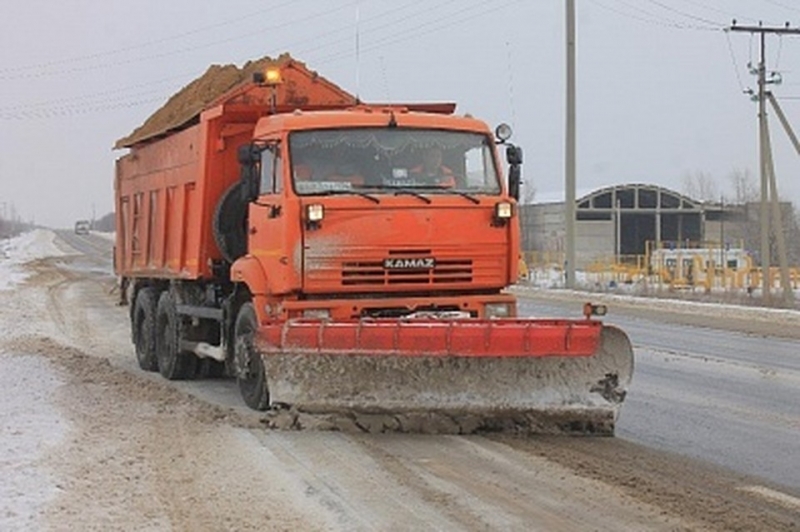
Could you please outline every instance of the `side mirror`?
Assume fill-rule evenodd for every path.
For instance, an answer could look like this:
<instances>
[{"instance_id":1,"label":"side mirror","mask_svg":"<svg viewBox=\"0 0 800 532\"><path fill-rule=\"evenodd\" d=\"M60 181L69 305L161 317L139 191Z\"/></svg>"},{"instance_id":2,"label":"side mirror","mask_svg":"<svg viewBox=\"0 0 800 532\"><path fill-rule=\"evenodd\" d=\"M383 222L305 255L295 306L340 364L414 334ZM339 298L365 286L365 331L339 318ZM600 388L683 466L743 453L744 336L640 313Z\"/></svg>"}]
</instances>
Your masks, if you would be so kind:
<instances>
[{"instance_id":1,"label":"side mirror","mask_svg":"<svg viewBox=\"0 0 800 532\"><path fill-rule=\"evenodd\" d=\"M252 144L246 144L239 147L238 152L238 162L242 165L252 165L256 162L260 160L260 151Z\"/></svg>"},{"instance_id":2,"label":"side mirror","mask_svg":"<svg viewBox=\"0 0 800 532\"><path fill-rule=\"evenodd\" d=\"M521 169L518 164L514 164L509 167L508 183L509 193L511 197L518 201L520 197L521 173Z\"/></svg>"},{"instance_id":3,"label":"side mirror","mask_svg":"<svg viewBox=\"0 0 800 532\"><path fill-rule=\"evenodd\" d=\"M241 189L243 197L243 201L248 202L253 201L258 197L259 191L259 175L257 162L259 162L261 157L261 152L257 147L252 144L246 144L239 147L237 154L241 168L240 173L240 179L242 183Z\"/></svg>"},{"instance_id":4,"label":"side mirror","mask_svg":"<svg viewBox=\"0 0 800 532\"><path fill-rule=\"evenodd\" d=\"M506 146L506 158L509 165L518 165L522 164L523 160L523 155L522 148L511 144Z\"/></svg>"},{"instance_id":5,"label":"side mirror","mask_svg":"<svg viewBox=\"0 0 800 532\"><path fill-rule=\"evenodd\" d=\"M522 148L509 143L506 148L506 159L509 165L508 174L508 183L509 195L518 201L520 197L521 175L521 166L523 159Z\"/></svg>"}]
</instances>

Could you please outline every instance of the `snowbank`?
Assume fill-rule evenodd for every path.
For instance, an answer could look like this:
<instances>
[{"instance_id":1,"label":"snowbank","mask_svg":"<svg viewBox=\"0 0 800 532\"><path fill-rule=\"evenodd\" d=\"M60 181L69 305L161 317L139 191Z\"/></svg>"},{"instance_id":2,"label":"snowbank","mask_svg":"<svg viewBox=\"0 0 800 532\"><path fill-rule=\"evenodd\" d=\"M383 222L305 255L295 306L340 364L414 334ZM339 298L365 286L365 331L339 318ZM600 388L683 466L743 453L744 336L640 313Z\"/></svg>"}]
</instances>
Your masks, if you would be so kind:
<instances>
[{"instance_id":1,"label":"snowbank","mask_svg":"<svg viewBox=\"0 0 800 532\"><path fill-rule=\"evenodd\" d=\"M92 230L90 234L98 236L110 241L114 242L116 238L116 232L112 232L96 231Z\"/></svg>"},{"instance_id":2,"label":"snowbank","mask_svg":"<svg viewBox=\"0 0 800 532\"><path fill-rule=\"evenodd\" d=\"M567 290L564 286L564 274L561 270L553 269L532 269L528 279L516 285L512 289L521 295L525 293L535 293L541 297L583 299L635 308L726 318L755 319L791 324L800 324L800 311L795 309L784 309L736 303L719 300L727 294L724 290L712 289L712 294L719 297L714 301L699 301L688 299L687 296L694 296L696 292L689 292L682 297L680 292L670 295L666 293L667 288L662 292L651 286L651 293L642 293L643 288L641 284L615 283L613 287L604 286L605 290L598 290L599 284L591 279L591 275L581 271L576 272L576 290ZM762 291L759 287L751 293L754 300L760 299ZM794 290L795 299L800 301L800 290ZM776 289L776 299L783 293Z\"/></svg>"},{"instance_id":3,"label":"snowbank","mask_svg":"<svg viewBox=\"0 0 800 532\"><path fill-rule=\"evenodd\" d=\"M0 240L0 291L11 289L18 284L26 279L28 275L22 267L26 263L39 259L66 255L53 243L56 236L51 230L37 229L10 239Z\"/></svg>"}]
</instances>

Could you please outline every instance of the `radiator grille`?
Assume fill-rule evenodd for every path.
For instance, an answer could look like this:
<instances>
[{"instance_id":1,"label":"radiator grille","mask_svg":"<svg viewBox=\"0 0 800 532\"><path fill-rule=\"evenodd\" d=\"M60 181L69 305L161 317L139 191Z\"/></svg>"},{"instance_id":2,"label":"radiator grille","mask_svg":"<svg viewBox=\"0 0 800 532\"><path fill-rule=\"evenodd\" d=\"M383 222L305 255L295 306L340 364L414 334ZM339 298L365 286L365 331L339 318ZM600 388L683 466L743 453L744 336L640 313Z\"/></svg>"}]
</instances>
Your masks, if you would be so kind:
<instances>
[{"instance_id":1,"label":"radiator grille","mask_svg":"<svg viewBox=\"0 0 800 532\"><path fill-rule=\"evenodd\" d=\"M382 260L350 261L342 263L341 277L343 286L375 286L398 285L437 285L453 283L470 283L473 278L473 261L469 259L437 259L433 269L414 269L392 270L385 269ZM422 251L416 250L412 252L390 251L390 256L403 256L414 257L430 255L430 251Z\"/></svg>"}]
</instances>

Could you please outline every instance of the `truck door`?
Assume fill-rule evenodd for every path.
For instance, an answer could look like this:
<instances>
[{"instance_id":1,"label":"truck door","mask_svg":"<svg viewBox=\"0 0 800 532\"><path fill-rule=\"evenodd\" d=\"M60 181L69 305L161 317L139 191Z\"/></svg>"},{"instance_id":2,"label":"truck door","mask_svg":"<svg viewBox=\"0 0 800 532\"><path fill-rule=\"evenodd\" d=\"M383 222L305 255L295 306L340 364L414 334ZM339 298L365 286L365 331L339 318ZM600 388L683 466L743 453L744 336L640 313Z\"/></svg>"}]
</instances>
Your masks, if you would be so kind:
<instances>
[{"instance_id":1,"label":"truck door","mask_svg":"<svg viewBox=\"0 0 800 532\"><path fill-rule=\"evenodd\" d=\"M283 179L284 158L281 152L281 143L275 142L267 145L261 153L259 195L255 202L250 204L249 219L249 235L248 239L250 254L260 261L268 279L268 290L275 295L288 292L293 281L292 268L292 247L289 241L289 221L290 217L286 211L285 185Z\"/></svg>"}]
</instances>

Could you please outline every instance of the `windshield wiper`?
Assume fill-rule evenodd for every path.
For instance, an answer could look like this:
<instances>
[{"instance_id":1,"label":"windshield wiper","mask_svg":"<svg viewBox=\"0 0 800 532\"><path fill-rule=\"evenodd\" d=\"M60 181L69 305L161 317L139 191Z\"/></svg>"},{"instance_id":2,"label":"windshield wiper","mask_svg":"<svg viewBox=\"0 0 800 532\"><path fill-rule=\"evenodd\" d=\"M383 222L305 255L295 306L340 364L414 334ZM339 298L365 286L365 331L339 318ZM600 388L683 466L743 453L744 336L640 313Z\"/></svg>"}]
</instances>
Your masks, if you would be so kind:
<instances>
[{"instance_id":1,"label":"windshield wiper","mask_svg":"<svg viewBox=\"0 0 800 532\"><path fill-rule=\"evenodd\" d=\"M428 204L432 203L432 200L420 193L415 191L414 189L425 189L434 188L429 186L407 185L402 186L394 185L377 185L379 186L369 187L378 190L390 190L394 191L394 195L411 195L423 201Z\"/></svg>"},{"instance_id":2,"label":"windshield wiper","mask_svg":"<svg viewBox=\"0 0 800 532\"><path fill-rule=\"evenodd\" d=\"M395 190L399 191L394 194L403 193L417 196L429 203L432 202L426 197L424 197L413 191L418 189L420 190L431 189L444 191L462 196L475 204L480 204L480 200L474 196L466 192L461 191L449 186L443 185L432 184L430 185L409 185L401 187L396 187L384 185L381 188L397 189Z\"/></svg>"},{"instance_id":3,"label":"windshield wiper","mask_svg":"<svg viewBox=\"0 0 800 532\"><path fill-rule=\"evenodd\" d=\"M431 199L419 193L409 189L405 188L397 188L391 187L395 190L394 195L410 195L418 198L428 204L432 203Z\"/></svg>"},{"instance_id":4,"label":"windshield wiper","mask_svg":"<svg viewBox=\"0 0 800 532\"><path fill-rule=\"evenodd\" d=\"M468 193L461 191L453 189L448 189L448 192L451 192L459 195L467 199L473 203L477 205L478 204L480 204L480 200L474 196Z\"/></svg>"},{"instance_id":5,"label":"windshield wiper","mask_svg":"<svg viewBox=\"0 0 800 532\"><path fill-rule=\"evenodd\" d=\"M333 189L327 190L316 192L312 195L326 196L339 195L357 195L378 204L380 203L380 199L364 192L354 190Z\"/></svg>"}]
</instances>

